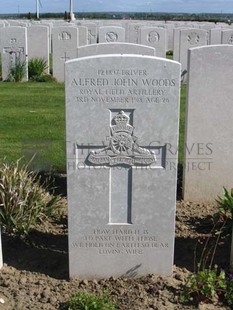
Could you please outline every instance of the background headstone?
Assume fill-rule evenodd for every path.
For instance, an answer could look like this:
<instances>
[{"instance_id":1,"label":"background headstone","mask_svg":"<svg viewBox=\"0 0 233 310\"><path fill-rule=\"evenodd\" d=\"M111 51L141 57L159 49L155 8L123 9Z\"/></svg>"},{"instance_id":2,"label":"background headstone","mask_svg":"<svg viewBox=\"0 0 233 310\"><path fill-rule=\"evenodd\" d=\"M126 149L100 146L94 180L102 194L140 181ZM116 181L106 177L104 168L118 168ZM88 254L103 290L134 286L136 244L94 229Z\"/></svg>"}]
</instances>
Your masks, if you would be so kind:
<instances>
[{"instance_id":1,"label":"background headstone","mask_svg":"<svg viewBox=\"0 0 233 310\"><path fill-rule=\"evenodd\" d=\"M200 46L204 46L207 45L207 32L206 30L196 29L181 29L180 32L180 36L179 45L180 43L179 52L179 62L181 63L181 67L182 73L187 72L188 53L188 49ZM187 75L184 75L184 79L182 80L186 81Z\"/></svg>"},{"instance_id":2,"label":"background headstone","mask_svg":"<svg viewBox=\"0 0 233 310\"><path fill-rule=\"evenodd\" d=\"M82 26L84 26L88 28L88 44L96 44L97 42L97 25L94 23L88 23L84 22L83 21Z\"/></svg>"},{"instance_id":3,"label":"background headstone","mask_svg":"<svg viewBox=\"0 0 233 310\"><path fill-rule=\"evenodd\" d=\"M221 44L221 33L222 29L220 28L212 28L214 29L210 29L210 40L209 44L212 45Z\"/></svg>"},{"instance_id":4,"label":"background headstone","mask_svg":"<svg viewBox=\"0 0 233 310\"><path fill-rule=\"evenodd\" d=\"M28 60L32 59L33 58L41 58L45 60L47 64L47 73L49 73L49 29L47 26L43 26L39 25L41 26L35 26L29 27L27 28L28 44Z\"/></svg>"},{"instance_id":5,"label":"background headstone","mask_svg":"<svg viewBox=\"0 0 233 310\"><path fill-rule=\"evenodd\" d=\"M84 46L88 44L88 28L83 26L78 26L78 45L80 46Z\"/></svg>"},{"instance_id":6,"label":"background headstone","mask_svg":"<svg viewBox=\"0 0 233 310\"><path fill-rule=\"evenodd\" d=\"M137 23L133 23L129 22L126 26L126 41L130 43L139 44L140 42L140 28L144 25Z\"/></svg>"},{"instance_id":7,"label":"background headstone","mask_svg":"<svg viewBox=\"0 0 233 310\"><path fill-rule=\"evenodd\" d=\"M232 155L233 153L233 130L232 121L233 109L231 92L233 83L232 66L233 68L233 46L227 45L216 45L212 46L190 49L189 54L189 68L187 96L186 137L186 147L184 169L184 199L194 201L215 201L216 197L222 194L222 190L223 186L229 189L233 187L232 175L233 167Z\"/></svg>"},{"instance_id":8,"label":"background headstone","mask_svg":"<svg viewBox=\"0 0 233 310\"><path fill-rule=\"evenodd\" d=\"M184 28L174 28L173 33L173 60L178 61L180 60L180 30L182 29L186 29Z\"/></svg>"},{"instance_id":9,"label":"background headstone","mask_svg":"<svg viewBox=\"0 0 233 310\"><path fill-rule=\"evenodd\" d=\"M131 54L148 55L155 56L156 52L154 48L147 46L128 43L97 43L99 44L95 44L83 46L78 48L77 51L77 56L78 58L83 57L96 55L105 54Z\"/></svg>"},{"instance_id":10,"label":"background headstone","mask_svg":"<svg viewBox=\"0 0 233 310\"><path fill-rule=\"evenodd\" d=\"M26 72L23 81L28 81L28 58L27 35L27 28L14 26L12 27L0 28L0 47L2 58L2 79L5 80L9 77L9 71L11 66L15 66L17 62L23 63L25 64Z\"/></svg>"},{"instance_id":11,"label":"background headstone","mask_svg":"<svg viewBox=\"0 0 233 310\"><path fill-rule=\"evenodd\" d=\"M66 104L67 160L69 227L69 246L70 276L82 278L103 278L113 276L137 276L152 273L168 275L172 274L173 258L176 195L177 155L167 153L167 145L177 147L178 139L180 64L160 58L135 55L106 55L78 59L66 62Z\"/></svg>"},{"instance_id":12,"label":"background headstone","mask_svg":"<svg viewBox=\"0 0 233 310\"><path fill-rule=\"evenodd\" d=\"M162 28L148 27L142 27L140 30L140 43L143 45L154 47L156 51L156 56L166 58L166 48L167 40L166 33L167 35L167 30Z\"/></svg>"},{"instance_id":13,"label":"background headstone","mask_svg":"<svg viewBox=\"0 0 233 310\"><path fill-rule=\"evenodd\" d=\"M78 29L75 27L70 27L56 27L52 29L52 40L53 62L53 76L59 81L64 81L64 63L68 60L76 58L77 49L78 45Z\"/></svg>"}]
</instances>

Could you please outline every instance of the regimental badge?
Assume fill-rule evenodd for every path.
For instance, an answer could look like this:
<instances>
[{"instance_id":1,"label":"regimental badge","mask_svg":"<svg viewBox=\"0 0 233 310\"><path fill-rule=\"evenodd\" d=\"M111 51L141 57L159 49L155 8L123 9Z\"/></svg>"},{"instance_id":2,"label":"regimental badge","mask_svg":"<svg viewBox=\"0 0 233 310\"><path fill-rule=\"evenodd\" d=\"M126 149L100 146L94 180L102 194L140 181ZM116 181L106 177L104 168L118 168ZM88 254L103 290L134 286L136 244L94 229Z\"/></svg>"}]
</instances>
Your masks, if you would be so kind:
<instances>
[{"instance_id":1,"label":"regimental badge","mask_svg":"<svg viewBox=\"0 0 233 310\"><path fill-rule=\"evenodd\" d=\"M130 166L137 165L141 165L148 166L157 161L156 157L154 152L149 150L145 148L140 147L137 142L137 137L133 135L134 127L129 124L129 117L124 111L120 111L112 120L112 124L110 127L110 134L109 145L101 150L95 151L91 151L87 157L87 163L95 165L105 165L112 166L121 164L125 164Z\"/></svg>"}]
</instances>

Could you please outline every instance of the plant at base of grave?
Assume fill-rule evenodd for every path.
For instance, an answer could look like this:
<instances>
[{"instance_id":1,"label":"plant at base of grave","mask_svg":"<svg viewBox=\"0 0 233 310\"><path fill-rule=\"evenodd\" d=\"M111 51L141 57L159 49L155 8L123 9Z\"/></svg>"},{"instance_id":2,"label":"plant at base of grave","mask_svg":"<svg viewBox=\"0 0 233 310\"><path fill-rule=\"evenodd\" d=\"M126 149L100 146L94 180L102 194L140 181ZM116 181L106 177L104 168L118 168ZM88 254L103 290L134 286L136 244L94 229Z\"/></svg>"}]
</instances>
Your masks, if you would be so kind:
<instances>
[{"instance_id":1,"label":"plant at base of grave","mask_svg":"<svg viewBox=\"0 0 233 310\"><path fill-rule=\"evenodd\" d=\"M116 309L115 305L111 300L109 294L105 293L100 297L101 296L97 296L84 292L80 292L71 296L64 309L67 310L114 310Z\"/></svg>"},{"instance_id":2,"label":"plant at base of grave","mask_svg":"<svg viewBox=\"0 0 233 310\"><path fill-rule=\"evenodd\" d=\"M49 217L57 214L61 199L60 196L54 196L49 193L48 189L49 185L44 183L41 186L41 181L37 174L31 171L28 171L28 165L20 165L20 159L14 164L2 163L0 167L0 223L4 231L10 234L18 235L27 235L34 226Z\"/></svg>"},{"instance_id":3,"label":"plant at base of grave","mask_svg":"<svg viewBox=\"0 0 233 310\"><path fill-rule=\"evenodd\" d=\"M213 269L207 269L199 270L195 273L189 276L187 281L185 287L184 291L182 293L182 297L183 301L188 301L192 299L197 303L202 302L210 302L222 300L224 296L227 287L226 280L226 276L224 271L219 272L216 264Z\"/></svg>"},{"instance_id":4,"label":"plant at base of grave","mask_svg":"<svg viewBox=\"0 0 233 310\"><path fill-rule=\"evenodd\" d=\"M233 187L229 192L224 186L223 189L223 195L221 198L219 195L216 201L218 203L219 209L219 216L222 217L228 221L230 223L225 227L231 231L233 218Z\"/></svg>"},{"instance_id":5,"label":"plant at base of grave","mask_svg":"<svg viewBox=\"0 0 233 310\"><path fill-rule=\"evenodd\" d=\"M28 65L28 71L29 79L36 81L40 81L45 73L45 71L48 67L47 65L47 61L46 60L42 58L37 58L37 57L29 60Z\"/></svg>"},{"instance_id":6,"label":"plant at base of grave","mask_svg":"<svg viewBox=\"0 0 233 310\"><path fill-rule=\"evenodd\" d=\"M226 292L224 298L225 296L225 301L227 305L229 305L232 309L233 307L233 275L231 274L230 274L227 279L226 284Z\"/></svg>"},{"instance_id":7,"label":"plant at base of grave","mask_svg":"<svg viewBox=\"0 0 233 310\"><path fill-rule=\"evenodd\" d=\"M23 79L26 75L27 70L26 69L26 62L21 59L21 55L19 54L15 54L15 61L13 64L12 60L11 60L9 68L9 73L7 79L7 81L12 82L19 82L23 80Z\"/></svg>"},{"instance_id":8,"label":"plant at base of grave","mask_svg":"<svg viewBox=\"0 0 233 310\"><path fill-rule=\"evenodd\" d=\"M225 228L227 220L225 219L221 223L221 227L217 228L218 224L216 222L204 244L199 261L197 265L197 270L193 271L195 272L189 276L185 285L184 290L181 295L181 299L186 302L192 300L196 303L205 302L213 302L224 301L228 287L227 284L228 280L224 270L219 271L218 265L213 265L216 251L218 245L222 234Z\"/></svg>"}]
</instances>

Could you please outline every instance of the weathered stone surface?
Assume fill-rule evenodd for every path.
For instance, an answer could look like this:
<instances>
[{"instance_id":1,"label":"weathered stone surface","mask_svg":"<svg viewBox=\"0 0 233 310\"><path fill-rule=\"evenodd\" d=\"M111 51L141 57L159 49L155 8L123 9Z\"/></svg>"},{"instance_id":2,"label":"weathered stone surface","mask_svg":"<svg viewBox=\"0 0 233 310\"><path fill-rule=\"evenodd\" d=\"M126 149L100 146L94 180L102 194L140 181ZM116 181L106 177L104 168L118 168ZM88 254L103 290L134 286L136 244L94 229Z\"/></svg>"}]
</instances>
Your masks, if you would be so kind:
<instances>
[{"instance_id":1,"label":"weathered stone surface","mask_svg":"<svg viewBox=\"0 0 233 310\"><path fill-rule=\"evenodd\" d=\"M169 153L168 145L177 148L178 136L180 64L159 58L135 55L109 55L76 59L66 63L66 113L67 135L67 163L69 218L69 244L70 276L82 278L101 278L124 275L131 277L153 273L170 275L172 271L173 259L176 192L176 174L177 154Z\"/></svg>"}]
</instances>

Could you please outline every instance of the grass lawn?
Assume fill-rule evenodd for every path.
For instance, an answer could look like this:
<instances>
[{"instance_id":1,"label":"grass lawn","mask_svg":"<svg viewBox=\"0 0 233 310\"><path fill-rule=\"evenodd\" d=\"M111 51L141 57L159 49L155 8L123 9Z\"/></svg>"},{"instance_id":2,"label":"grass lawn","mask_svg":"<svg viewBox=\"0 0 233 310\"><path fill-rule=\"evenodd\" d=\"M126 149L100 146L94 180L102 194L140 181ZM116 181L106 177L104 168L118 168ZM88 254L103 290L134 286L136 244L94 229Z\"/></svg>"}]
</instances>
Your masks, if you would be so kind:
<instances>
[{"instance_id":1,"label":"grass lawn","mask_svg":"<svg viewBox=\"0 0 233 310\"><path fill-rule=\"evenodd\" d=\"M30 165L30 168L39 171L43 170L48 171L65 172L66 166L65 161L65 106L64 83L37 83L33 82L17 83L8 83L0 82L0 142L1 140L0 155L1 159L5 158L9 161L15 161L21 157L28 162L35 154L34 159ZM179 161L182 162L183 158L184 128L185 101L186 89L182 85L181 94L180 131L180 146Z\"/></svg>"},{"instance_id":2,"label":"grass lawn","mask_svg":"<svg viewBox=\"0 0 233 310\"><path fill-rule=\"evenodd\" d=\"M28 82L22 83L6 83L0 82L0 139L1 143L0 152L0 158L5 158L9 161L14 161L22 157L27 161L35 155L31 168L38 170L45 170L50 171L52 170L65 171L65 111L64 84L60 83L32 83Z\"/></svg>"}]
</instances>

